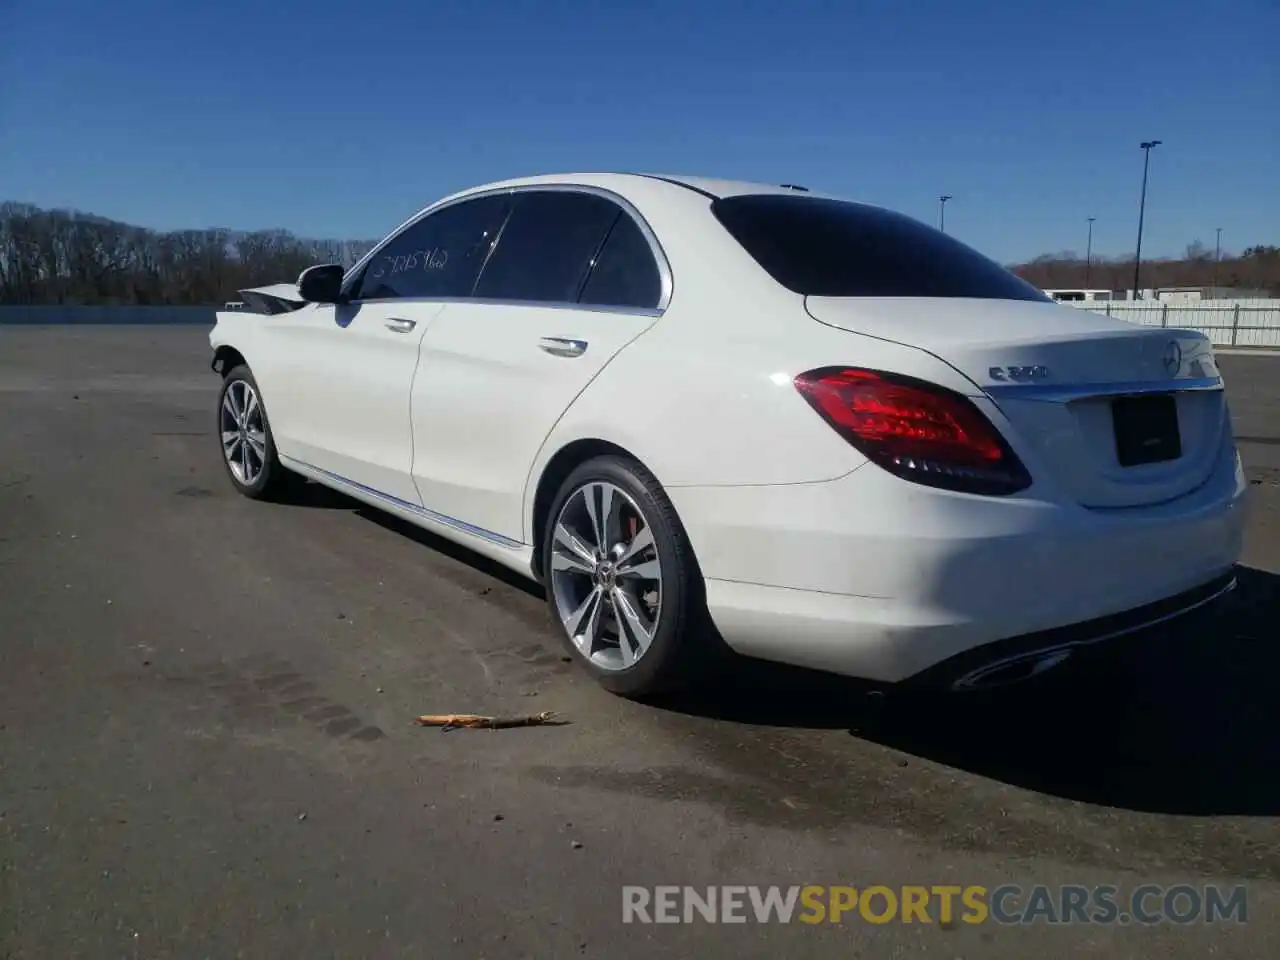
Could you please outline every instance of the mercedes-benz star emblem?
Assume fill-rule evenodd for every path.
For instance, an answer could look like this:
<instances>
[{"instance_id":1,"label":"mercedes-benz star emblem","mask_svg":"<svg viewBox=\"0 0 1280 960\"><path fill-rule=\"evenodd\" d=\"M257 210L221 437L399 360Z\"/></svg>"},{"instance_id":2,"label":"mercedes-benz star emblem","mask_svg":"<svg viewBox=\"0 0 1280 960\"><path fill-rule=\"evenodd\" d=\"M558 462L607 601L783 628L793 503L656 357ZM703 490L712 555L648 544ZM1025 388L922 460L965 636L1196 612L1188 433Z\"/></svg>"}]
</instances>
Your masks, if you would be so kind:
<instances>
[{"instance_id":1,"label":"mercedes-benz star emblem","mask_svg":"<svg viewBox=\"0 0 1280 960\"><path fill-rule=\"evenodd\" d=\"M1163 356L1163 364L1166 371L1171 376L1175 375L1180 371L1182 364L1182 350L1177 340L1171 340L1166 347Z\"/></svg>"}]
</instances>

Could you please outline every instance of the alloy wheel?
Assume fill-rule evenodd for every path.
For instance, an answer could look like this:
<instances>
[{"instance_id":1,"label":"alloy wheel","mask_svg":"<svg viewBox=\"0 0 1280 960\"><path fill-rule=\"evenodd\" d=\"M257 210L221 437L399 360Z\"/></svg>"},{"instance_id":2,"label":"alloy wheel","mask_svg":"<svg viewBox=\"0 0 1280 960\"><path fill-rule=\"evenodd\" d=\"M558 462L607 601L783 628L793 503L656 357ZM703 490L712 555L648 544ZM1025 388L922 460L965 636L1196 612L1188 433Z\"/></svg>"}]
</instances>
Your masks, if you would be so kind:
<instances>
[{"instance_id":1,"label":"alloy wheel","mask_svg":"<svg viewBox=\"0 0 1280 960\"><path fill-rule=\"evenodd\" d=\"M254 387L244 380L235 380L228 384L224 392L219 421L222 447L225 459L235 480L243 486L251 486L259 479L267 463L266 430L262 407Z\"/></svg>"},{"instance_id":2,"label":"alloy wheel","mask_svg":"<svg viewBox=\"0 0 1280 960\"><path fill-rule=\"evenodd\" d=\"M604 481L592 481L577 488L566 500L554 521L550 554L550 584L557 614L577 650L601 670L617 671L631 668L644 656L652 643L662 615L662 568L651 527L636 501L618 486Z\"/></svg>"}]
</instances>

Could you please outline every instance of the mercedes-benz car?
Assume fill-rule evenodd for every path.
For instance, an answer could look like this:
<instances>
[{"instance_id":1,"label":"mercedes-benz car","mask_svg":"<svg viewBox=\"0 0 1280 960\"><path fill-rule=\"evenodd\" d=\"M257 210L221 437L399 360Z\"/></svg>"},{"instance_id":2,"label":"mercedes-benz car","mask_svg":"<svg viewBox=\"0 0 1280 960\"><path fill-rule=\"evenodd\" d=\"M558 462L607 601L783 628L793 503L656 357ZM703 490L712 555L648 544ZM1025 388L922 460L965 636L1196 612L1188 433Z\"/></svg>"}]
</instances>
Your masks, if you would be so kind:
<instances>
[{"instance_id":1,"label":"mercedes-benz car","mask_svg":"<svg viewBox=\"0 0 1280 960\"><path fill-rule=\"evenodd\" d=\"M249 498L278 499L303 480L326 485L459 543L543 584L556 627L576 659L609 690L637 697L683 685L715 668L715 649L880 681L966 690L1023 679L1060 664L1082 645L1125 634L1201 607L1233 587L1246 487L1211 342L1200 333L1139 326L1058 303L961 241L894 211L797 187L639 174L544 175L480 186L442 199L404 221L352 268L317 264L290 286L245 292L250 309L220 313L209 339L223 384L218 400L219 445L232 485Z\"/></svg>"}]
</instances>

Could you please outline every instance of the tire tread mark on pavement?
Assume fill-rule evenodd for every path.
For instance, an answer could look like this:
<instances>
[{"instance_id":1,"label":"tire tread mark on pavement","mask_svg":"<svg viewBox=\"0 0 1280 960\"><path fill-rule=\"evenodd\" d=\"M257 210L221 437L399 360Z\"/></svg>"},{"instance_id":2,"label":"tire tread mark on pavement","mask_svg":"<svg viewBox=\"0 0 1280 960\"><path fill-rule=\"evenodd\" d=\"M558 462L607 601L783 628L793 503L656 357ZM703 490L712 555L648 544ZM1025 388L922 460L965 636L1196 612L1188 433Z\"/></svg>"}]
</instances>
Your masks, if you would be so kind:
<instances>
[{"instance_id":1,"label":"tire tread mark on pavement","mask_svg":"<svg viewBox=\"0 0 1280 960\"><path fill-rule=\"evenodd\" d=\"M268 721L272 719L302 720L316 731L335 739L345 739L363 743L371 743L385 738L386 734L380 727L365 722L356 711L319 693L317 684L309 680L288 661L268 655L254 655L230 661L221 661L197 666L188 676L172 679L193 681L226 701L236 719L246 721Z\"/></svg>"}]
</instances>

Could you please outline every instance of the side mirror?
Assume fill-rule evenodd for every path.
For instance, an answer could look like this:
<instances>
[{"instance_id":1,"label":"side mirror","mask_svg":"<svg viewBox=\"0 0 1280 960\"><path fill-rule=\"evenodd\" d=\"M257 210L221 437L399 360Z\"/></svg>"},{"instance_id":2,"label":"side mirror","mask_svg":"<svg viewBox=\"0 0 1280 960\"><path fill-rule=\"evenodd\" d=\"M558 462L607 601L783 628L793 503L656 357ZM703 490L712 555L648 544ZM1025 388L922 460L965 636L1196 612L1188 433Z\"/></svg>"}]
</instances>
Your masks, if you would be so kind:
<instances>
[{"instance_id":1,"label":"side mirror","mask_svg":"<svg viewBox=\"0 0 1280 960\"><path fill-rule=\"evenodd\" d=\"M313 303L338 303L341 299L341 288L345 270L341 264L324 264L309 267L300 274L297 284L299 294L303 300Z\"/></svg>"}]
</instances>

